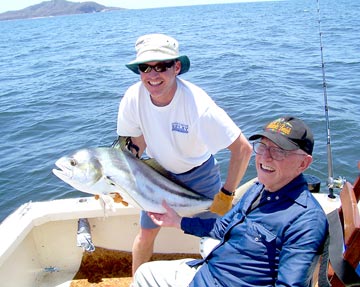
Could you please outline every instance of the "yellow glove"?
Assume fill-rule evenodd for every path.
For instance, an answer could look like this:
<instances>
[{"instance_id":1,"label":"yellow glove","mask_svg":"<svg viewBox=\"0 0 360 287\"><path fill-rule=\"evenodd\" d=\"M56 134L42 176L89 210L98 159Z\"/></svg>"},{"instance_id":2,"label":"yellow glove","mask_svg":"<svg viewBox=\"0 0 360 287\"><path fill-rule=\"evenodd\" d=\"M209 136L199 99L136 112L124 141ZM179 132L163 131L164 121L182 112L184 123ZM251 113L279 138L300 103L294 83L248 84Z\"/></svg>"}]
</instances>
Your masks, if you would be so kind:
<instances>
[{"instance_id":1,"label":"yellow glove","mask_svg":"<svg viewBox=\"0 0 360 287\"><path fill-rule=\"evenodd\" d=\"M217 214L222 216L232 208L232 203L234 195L233 193L229 192L223 188L215 195L212 205L210 207L210 211Z\"/></svg>"}]
</instances>

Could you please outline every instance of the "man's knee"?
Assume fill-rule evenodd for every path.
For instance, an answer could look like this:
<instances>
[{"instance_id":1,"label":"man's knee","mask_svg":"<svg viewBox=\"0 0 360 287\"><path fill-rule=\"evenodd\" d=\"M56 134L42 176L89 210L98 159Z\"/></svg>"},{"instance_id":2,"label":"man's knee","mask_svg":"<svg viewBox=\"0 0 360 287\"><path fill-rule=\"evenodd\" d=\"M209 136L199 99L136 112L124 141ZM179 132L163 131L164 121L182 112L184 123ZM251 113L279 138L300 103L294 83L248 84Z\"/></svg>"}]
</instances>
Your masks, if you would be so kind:
<instances>
[{"instance_id":1,"label":"man's knee","mask_svg":"<svg viewBox=\"0 0 360 287\"><path fill-rule=\"evenodd\" d=\"M133 276L133 285L136 286L151 286L153 285L149 285L152 277L151 271L150 270L151 264L147 263L144 263L138 267L134 275Z\"/></svg>"},{"instance_id":2,"label":"man's knee","mask_svg":"<svg viewBox=\"0 0 360 287\"><path fill-rule=\"evenodd\" d=\"M144 241L149 242L153 242L155 239L160 229L160 228L151 229L147 229L141 228L139 233L138 236L139 241L143 242Z\"/></svg>"}]
</instances>

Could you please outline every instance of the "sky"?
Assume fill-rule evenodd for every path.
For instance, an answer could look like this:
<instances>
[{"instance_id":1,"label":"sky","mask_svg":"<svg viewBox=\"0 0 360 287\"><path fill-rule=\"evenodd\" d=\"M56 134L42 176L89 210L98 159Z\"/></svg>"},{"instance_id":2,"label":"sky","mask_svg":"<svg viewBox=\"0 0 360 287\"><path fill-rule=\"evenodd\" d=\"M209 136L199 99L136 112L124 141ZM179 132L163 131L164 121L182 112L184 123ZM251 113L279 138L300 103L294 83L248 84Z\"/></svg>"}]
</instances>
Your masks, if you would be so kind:
<instances>
[{"instance_id":1,"label":"sky","mask_svg":"<svg viewBox=\"0 0 360 287\"><path fill-rule=\"evenodd\" d=\"M255 2L260 0L67 0L73 2L82 2L91 1L110 7L118 7L130 9L140 9L153 8L175 6L195 5L210 4L223 3L246 2ZM7 11L18 10L46 1L47 0L0 0L0 14Z\"/></svg>"}]
</instances>

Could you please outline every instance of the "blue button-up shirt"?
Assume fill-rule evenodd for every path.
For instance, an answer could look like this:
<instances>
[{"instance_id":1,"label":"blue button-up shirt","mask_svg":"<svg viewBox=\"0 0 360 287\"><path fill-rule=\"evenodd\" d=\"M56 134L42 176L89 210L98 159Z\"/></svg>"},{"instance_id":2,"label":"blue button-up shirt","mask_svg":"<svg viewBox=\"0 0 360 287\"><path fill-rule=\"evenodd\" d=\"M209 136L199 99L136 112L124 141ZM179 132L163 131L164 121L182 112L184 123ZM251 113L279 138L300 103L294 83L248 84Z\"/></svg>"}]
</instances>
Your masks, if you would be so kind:
<instances>
[{"instance_id":1,"label":"blue button-up shirt","mask_svg":"<svg viewBox=\"0 0 360 287\"><path fill-rule=\"evenodd\" d=\"M201 266L190 285L198 287L205 286L305 286L310 286L312 276L318 257L322 250L328 228L326 216L319 204L309 191L304 177L301 175L276 192L269 192L265 190L263 184L257 183L249 189L238 204L222 218L216 219L182 218L181 226L185 233L192 234L198 236L208 236L222 240L218 245L204 260L195 260L187 263L191 266ZM258 207L251 206L261 192L261 199Z\"/></svg>"}]
</instances>

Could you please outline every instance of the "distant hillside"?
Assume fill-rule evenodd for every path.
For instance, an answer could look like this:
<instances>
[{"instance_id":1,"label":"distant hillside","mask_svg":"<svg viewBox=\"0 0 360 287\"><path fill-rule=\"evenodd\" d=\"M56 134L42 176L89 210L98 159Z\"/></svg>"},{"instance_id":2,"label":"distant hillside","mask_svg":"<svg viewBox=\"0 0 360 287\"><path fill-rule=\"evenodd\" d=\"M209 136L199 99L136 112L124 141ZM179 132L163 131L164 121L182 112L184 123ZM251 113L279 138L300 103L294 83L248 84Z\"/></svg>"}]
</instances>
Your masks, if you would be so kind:
<instances>
[{"instance_id":1,"label":"distant hillside","mask_svg":"<svg viewBox=\"0 0 360 287\"><path fill-rule=\"evenodd\" d=\"M0 20L9 20L42 17L56 16L63 15L78 14L89 13L102 12L112 10L120 10L125 8L106 7L95 2L87 2L77 3L64 0L53 0L47 1L34 5L21 10L15 11L11 11L0 14Z\"/></svg>"}]
</instances>

